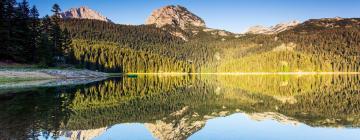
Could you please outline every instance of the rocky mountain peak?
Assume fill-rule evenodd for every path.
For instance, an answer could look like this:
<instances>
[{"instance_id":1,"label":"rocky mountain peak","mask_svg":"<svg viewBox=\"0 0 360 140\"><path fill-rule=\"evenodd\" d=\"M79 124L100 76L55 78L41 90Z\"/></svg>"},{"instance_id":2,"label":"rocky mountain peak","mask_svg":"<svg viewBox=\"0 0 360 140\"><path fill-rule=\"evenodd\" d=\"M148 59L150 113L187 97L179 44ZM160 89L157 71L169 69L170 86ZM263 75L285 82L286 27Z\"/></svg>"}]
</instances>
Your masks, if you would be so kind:
<instances>
[{"instance_id":1,"label":"rocky mountain peak","mask_svg":"<svg viewBox=\"0 0 360 140\"><path fill-rule=\"evenodd\" d=\"M296 26L300 24L300 22L296 20L288 22L284 23L281 23L274 26L269 27L259 26L261 25L254 26L249 28L246 33L253 34L276 34L289 29Z\"/></svg>"},{"instance_id":2,"label":"rocky mountain peak","mask_svg":"<svg viewBox=\"0 0 360 140\"><path fill-rule=\"evenodd\" d=\"M76 8L72 8L60 14L60 17L65 19L69 18L86 19L91 19L103 21L108 22L112 22L108 18L102 15L98 12L91 9L85 6L81 6L83 7Z\"/></svg>"},{"instance_id":3,"label":"rocky mountain peak","mask_svg":"<svg viewBox=\"0 0 360 140\"><path fill-rule=\"evenodd\" d=\"M154 10L152 13L148 18L145 24L153 24L157 26L158 27L162 27L166 25L170 25L175 27L179 27L182 29L186 29L191 26L196 27L204 27L206 26L204 20L203 20L199 17L191 12L186 8L182 6L178 5L170 5Z\"/></svg>"}]
</instances>

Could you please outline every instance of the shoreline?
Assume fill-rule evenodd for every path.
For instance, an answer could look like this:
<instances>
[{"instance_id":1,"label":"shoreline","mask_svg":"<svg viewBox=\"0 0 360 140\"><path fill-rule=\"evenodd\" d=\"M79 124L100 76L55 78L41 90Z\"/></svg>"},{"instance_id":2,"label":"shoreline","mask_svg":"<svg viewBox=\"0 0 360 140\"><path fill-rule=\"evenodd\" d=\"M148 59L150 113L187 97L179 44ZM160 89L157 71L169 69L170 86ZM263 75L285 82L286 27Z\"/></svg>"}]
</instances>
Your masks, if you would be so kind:
<instances>
[{"instance_id":1,"label":"shoreline","mask_svg":"<svg viewBox=\"0 0 360 140\"><path fill-rule=\"evenodd\" d=\"M210 73L186 73L172 72L169 72L165 73L126 73L123 75L133 75L131 74L140 75L360 75L360 72L228 72Z\"/></svg>"},{"instance_id":2,"label":"shoreline","mask_svg":"<svg viewBox=\"0 0 360 140\"><path fill-rule=\"evenodd\" d=\"M297 76L308 75L360 75L360 72L245 72L213 73L184 73L174 72L152 73L106 73L88 70L86 69L28 69L24 68L22 69L0 69L0 91L6 89L20 88L39 87L60 86L64 85L83 84L95 81L103 80L112 77L128 76L128 77L136 75L144 76L148 75L157 76L182 76L196 75L212 76L210 75L219 76L247 76L276 75L293 75Z\"/></svg>"},{"instance_id":3,"label":"shoreline","mask_svg":"<svg viewBox=\"0 0 360 140\"><path fill-rule=\"evenodd\" d=\"M126 75L360 75L360 72L217 72L209 73L211 72L199 73L192 73L172 72L150 73L108 73L100 72L84 69L28 69L0 69L0 82L7 82L3 79L9 79L12 81L22 81L39 80L62 79L88 78L106 77L110 77Z\"/></svg>"},{"instance_id":4,"label":"shoreline","mask_svg":"<svg viewBox=\"0 0 360 140\"><path fill-rule=\"evenodd\" d=\"M0 69L0 83L9 82L25 81L38 80L45 80L66 79L87 78L100 78L107 77L110 75L109 74L101 72L94 71L83 69L31 69L21 68L19 69Z\"/></svg>"},{"instance_id":5,"label":"shoreline","mask_svg":"<svg viewBox=\"0 0 360 140\"><path fill-rule=\"evenodd\" d=\"M109 77L109 74L107 73L92 71L84 69L30 69L23 68L19 69L0 69L0 95L4 92L9 89L23 89L27 88L46 87L59 86L72 85L85 84L106 79Z\"/></svg>"}]
</instances>

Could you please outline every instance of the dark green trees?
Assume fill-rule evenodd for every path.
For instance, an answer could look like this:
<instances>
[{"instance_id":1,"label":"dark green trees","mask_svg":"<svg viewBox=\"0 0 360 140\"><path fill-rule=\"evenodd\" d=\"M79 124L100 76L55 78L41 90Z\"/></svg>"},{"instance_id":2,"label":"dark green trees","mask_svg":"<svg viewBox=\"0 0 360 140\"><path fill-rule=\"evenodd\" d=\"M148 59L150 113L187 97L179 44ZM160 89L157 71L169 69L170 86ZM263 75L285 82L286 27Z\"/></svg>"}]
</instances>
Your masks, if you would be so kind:
<instances>
[{"instance_id":1,"label":"dark green trees","mask_svg":"<svg viewBox=\"0 0 360 140\"><path fill-rule=\"evenodd\" d=\"M71 39L67 31L62 31L59 25L60 20L59 16L60 8L56 3L53 8L54 15L50 17L46 16L42 19L39 19L39 13L35 6L30 9L27 1L25 0L17 4L15 0L2 0L0 3L0 40L1 42L0 61L8 61L31 64L35 63L39 63L45 66L52 66L65 60L65 54L71 44Z\"/></svg>"},{"instance_id":2,"label":"dark green trees","mask_svg":"<svg viewBox=\"0 0 360 140\"><path fill-rule=\"evenodd\" d=\"M51 11L53 12L53 16L51 18L51 22L52 22L51 26L51 30L50 34L52 39L55 50L54 49L54 54L56 58L57 59L61 59L62 56L63 58L62 51L63 46L62 39L62 30L61 30L59 25L60 17L59 18L61 9L58 4L54 4Z\"/></svg>"},{"instance_id":3,"label":"dark green trees","mask_svg":"<svg viewBox=\"0 0 360 140\"><path fill-rule=\"evenodd\" d=\"M66 60L67 63L74 63L73 55L72 40L70 33L67 29L66 27L63 31L61 38L62 39L61 52L61 53Z\"/></svg>"},{"instance_id":4,"label":"dark green trees","mask_svg":"<svg viewBox=\"0 0 360 140\"><path fill-rule=\"evenodd\" d=\"M0 25L1 41L1 50L0 56L1 54L0 60L22 62L31 62L35 61L34 52L35 54L35 44L34 39L36 32L34 27L39 25L35 24L38 20L38 14L36 8L34 7L30 10L28 2L25 0L17 4L15 0L3 0L0 4L0 15L1 21Z\"/></svg>"},{"instance_id":5,"label":"dark green trees","mask_svg":"<svg viewBox=\"0 0 360 140\"><path fill-rule=\"evenodd\" d=\"M20 59L16 57L16 53L22 48L17 43L14 37L19 33L17 29L17 26L14 26L15 20L16 19L18 19L18 10L15 8L16 2L15 0L2 0L0 4L1 4L0 13L1 22L0 24L1 42L2 46L1 44L0 58L3 60L7 60Z\"/></svg>"},{"instance_id":6,"label":"dark green trees","mask_svg":"<svg viewBox=\"0 0 360 140\"><path fill-rule=\"evenodd\" d=\"M37 59L40 65L43 66L49 66L53 65L54 48L53 43L50 37L51 27L51 20L49 16L45 16L42 21L40 28L41 33L40 34L38 47L37 52Z\"/></svg>"},{"instance_id":7,"label":"dark green trees","mask_svg":"<svg viewBox=\"0 0 360 140\"><path fill-rule=\"evenodd\" d=\"M29 52L31 54L37 54L37 49L39 48L39 44L40 40L39 40L41 33L40 27L40 23L39 14L37 9L34 5L30 10L29 18L30 18L29 28L30 30L30 36L29 41L30 39ZM38 61L38 59L37 55L33 55L30 57L30 61Z\"/></svg>"}]
</instances>

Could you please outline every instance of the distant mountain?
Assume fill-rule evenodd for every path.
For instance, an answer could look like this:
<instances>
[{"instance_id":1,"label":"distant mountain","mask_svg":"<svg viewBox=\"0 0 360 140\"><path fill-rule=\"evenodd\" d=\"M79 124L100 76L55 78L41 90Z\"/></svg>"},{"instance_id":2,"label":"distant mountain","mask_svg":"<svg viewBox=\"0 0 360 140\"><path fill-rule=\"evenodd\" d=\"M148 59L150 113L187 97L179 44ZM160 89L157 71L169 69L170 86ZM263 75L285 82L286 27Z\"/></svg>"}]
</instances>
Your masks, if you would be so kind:
<instances>
[{"instance_id":1,"label":"distant mountain","mask_svg":"<svg viewBox=\"0 0 360 140\"><path fill-rule=\"evenodd\" d=\"M215 37L224 37L234 35L233 33L223 30L219 29L207 28L205 22L202 18L191 12L186 8L182 6L178 5L170 5L168 6L162 7L153 11L146 21L145 25L154 25L157 27L167 31L174 36L178 37L186 41L192 38L197 38L206 36L211 38Z\"/></svg>"},{"instance_id":2,"label":"distant mountain","mask_svg":"<svg viewBox=\"0 0 360 140\"><path fill-rule=\"evenodd\" d=\"M76 8L72 8L67 11L64 12L60 14L60 17L66 19L70 18L83 19L90 19L103 21L108 22L112 22L111 20L106 17L102 15L98 12L91 9L87 7L83 6L83 7Z\"/></svg>"},{"instance_id":3,"label":"distant mountain","mask_svg":"<svg viewBox=\"0 0 360 140\"><path fill-rule=\"evenodd\" d=\"M333 18L328 18L314 19L310 19L295 27L291 30L288 31L290 31L299 33L310 32L317 32L323 30L327 30L332 29L330 30L337 29L347 29L355 27L356 28L360 28L360 18L346 18L337 17Z\"/></svg>"},{"instance_id":4,"label":"distant mountain","mask_svg":"<svg viewBox=\"0 0 360 140\"><path fill-rule=\"evenodd\" d=\"M169 25L175 27L179 27L184 30L187 29L192 26L195 27L206 27L204 20L194 14L184 7L179 5L175 6L173 5L169 5L171 6L167 6L154 10L151 15L147 19L145 24L150 25L148 24L153 24L157 26L158 27L164 27L162 26Z\"/></svg>"},{"instance_id":5,"label":"distant mountain","mask_svg":"<svg viewBox=\"0 0 360 140\"><path fill-rule=\"evenodd\" d=\"M253 26L249 28L246 32L246 33L253 34L268 34L266 33L270 32L271 29L268 27L263 26L259 25L255 25L257 26Z\"/></svg>"},{"instance_id":6,"label":"distant mountain","mask_svg":"<svg viewBox=\"0 0 360 140\"><path fill-rule=\"evenodd\" d=\"M285 23L281 23L274 26L269 27L259 26L261 25L250 27L246 33L251 34L276 34L286 30L291 29L291 28L296 26L300 24L300 22L295 20L296 21L293 21Z\"/></svg>"}]
</instances>

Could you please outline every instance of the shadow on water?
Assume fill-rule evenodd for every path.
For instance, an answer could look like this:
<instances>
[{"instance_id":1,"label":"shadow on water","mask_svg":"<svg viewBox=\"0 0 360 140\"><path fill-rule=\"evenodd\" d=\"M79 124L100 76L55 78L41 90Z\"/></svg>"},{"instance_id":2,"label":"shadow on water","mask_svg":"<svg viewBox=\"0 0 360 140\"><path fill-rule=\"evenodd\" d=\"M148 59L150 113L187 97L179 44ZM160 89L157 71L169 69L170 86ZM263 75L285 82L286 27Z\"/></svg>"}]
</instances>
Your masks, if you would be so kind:
<instances>
[{"instance_id":1,"label":"shadow on water","mask_svg":"<svg viewBox=\"0 0 360 140\"><path fill-rule=\"evenodd\" d=\"M105 130L113 125L125 123L142 123L155 138L162 139L186 139L205 126L207 120L218 117L227 116L239 112L245 113L256 121L270 118L279 122L292 123L302 123L312 127L319 127L332 128L336 127L355 128L360 128L360 83L358 75L331 75L321 76L317 75L297 76L292 75L284 76L267 75L259 76L234 76L228 75L222 76L144 76L133 78L126 77L112 78L101 81L80 85L53 87L46 87L10 92L0 95L0 137L7 139L19 139L43 137L47 138L70 137L82 130Z\"/></svg>"}]
</instances>

